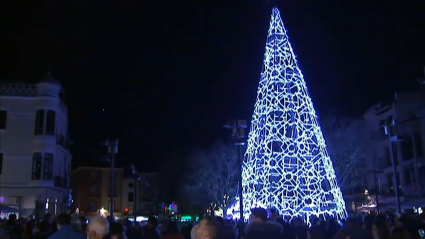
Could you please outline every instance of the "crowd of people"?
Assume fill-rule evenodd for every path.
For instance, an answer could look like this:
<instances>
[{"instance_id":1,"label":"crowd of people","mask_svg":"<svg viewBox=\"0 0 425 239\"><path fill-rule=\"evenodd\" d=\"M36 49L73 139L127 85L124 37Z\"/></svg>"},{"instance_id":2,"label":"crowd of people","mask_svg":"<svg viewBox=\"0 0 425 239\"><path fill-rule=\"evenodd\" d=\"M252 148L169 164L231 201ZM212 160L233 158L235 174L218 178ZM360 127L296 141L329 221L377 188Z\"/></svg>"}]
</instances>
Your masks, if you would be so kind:
<instances>
[{"instance_id":1,"label":"crowd of people","mask_svg":"<svg viewBox=\"0 0 425 239\"><path fill-rule=\"evenodd\" d=\"M0 239L129 239L422 239L425 226L425 215L405 214L398 216L391 214L365 214L347 218L339 222L331 217L323 219L312 218L310 227L300 218L281 217L275 210L268 211L262 208L253 208L248 223L242 223L208 215L198 222L181 224L175 220L159 220L151 216L147 222L133 222L129 220L125 220L118 222L113 222L101 216L94 216L88 220L83 216L78 215L60 214L53 219L49 213L38 224L34 220L18 219L15 214L10 215L8 220L2 222L0 233Z\"/></svg>"}]
</instances>

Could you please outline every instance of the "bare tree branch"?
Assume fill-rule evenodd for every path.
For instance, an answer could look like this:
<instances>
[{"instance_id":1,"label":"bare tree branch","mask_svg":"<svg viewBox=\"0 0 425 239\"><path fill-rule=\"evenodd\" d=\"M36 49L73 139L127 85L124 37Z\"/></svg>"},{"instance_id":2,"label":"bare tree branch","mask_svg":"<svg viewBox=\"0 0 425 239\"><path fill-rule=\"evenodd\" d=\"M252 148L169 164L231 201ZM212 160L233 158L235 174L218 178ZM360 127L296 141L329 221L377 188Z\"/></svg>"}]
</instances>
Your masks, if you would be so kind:
<instances>
[{"instance_id":1,"label":"bare tree branch","mask_svg":"<svg viewBox=\"0 0 425 239\"><path fill-rule=\"evenodd\" d=\"M342 189L346 190L363 184L366 177L366 170L365 166L366 160L371 159L371 152L369 140L365 133L365 126L362 120L332 117L329 117L322 120L322 126L329 153L333 163L336 173L338 182Z\"/></svg>"},{"instance_id":2,"label":"bare tree branch","mask_svg":"<svg viewBox=\"0 0 425 239\"><path fill-rule=\"evenodd\" d=\"M237 151L233 145L227 145L220 141L216 143L210 148L206 150L199 150L194 152L188 163L187 167L185 193L190 193L189 197L193 198L194 202L209 206L211 208L221 208L225 214L227 210L233 203L237 193L238 163Z\"/></svg>"}]
</instances>

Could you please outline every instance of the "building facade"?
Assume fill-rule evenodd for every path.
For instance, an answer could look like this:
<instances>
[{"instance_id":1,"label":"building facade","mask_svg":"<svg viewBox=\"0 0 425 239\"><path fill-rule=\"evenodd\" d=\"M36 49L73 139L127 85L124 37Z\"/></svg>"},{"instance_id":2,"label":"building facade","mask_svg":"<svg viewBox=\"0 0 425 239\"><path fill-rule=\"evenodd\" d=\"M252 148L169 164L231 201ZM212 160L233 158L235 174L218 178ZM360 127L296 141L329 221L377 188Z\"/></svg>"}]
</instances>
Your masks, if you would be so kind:
<instances>
[{"instance_id":1,"label":"building facade","mask_svg":"<svg viewBox=\"0 0 425 239\"><path fill-rule=\"evenodd\" d=\"M69 183L71 162L72 158L69 149L70 142L68 132L68 117L67 108L63 101L63 89L57 80L49 74L37 84L0 84L0 203L12 207L20 209L24 218L33 215L40 217L47 213L57 214L65 210L69 202Z\"/></svg>"},{"instance_id":2,"label":"building facade","mask_svg":"<svg viewBox=\"0 0 425 239\"><path fill-rule=\"evenodd\" d=\"M126 178L123 168L115 168L114 205L114 215L118 217L129 216L133 215L136 209L139 215L151 215L157 213L154 209L156 204L157 187L155 174L140 174L140 180L135 180L132 178ZM96 215L104 211L109 215L110 207L110 168L92 167L80 167L72 172L71 186L73 191L74 208L85 214L87 216ZM135 201L139 202L135 207Z\"/></svg>"},{"instance_id":3,"label":"building facade","mask_svg":"<svg viewBox=\"0 0 425 239\"><path fill-rule=\"evenodd\" d=\"M108 214L111 206L110 195L111 197L110 186L110 168L90 167L80 167L72 172L71 181L71 186L73 194L73 201L74 208L78 208L78 210L88 216L93 215L97 215L103 208ZM114 187L114 215L119 217L122 216L121 199L122 201L122 185L124 172L122 168L115 168Z\"/></svg>"},{"instance_id":4,"label":"building facade","mask_svg":"<svg viewBox=\"0 0 425 239\"><path fill-rule=\"evenodd\" d=\"M425 179L425 159L424 155L425 143L425 92L406 92L404 93L396 93L393 101L389 104L378 104L370 108L364 115L364 119L366 123L366 127L371 136L374 160L367 160L367 166L370 173L367 178L367 182L368 188L373 190L383 197L393 197L395 193L393 167L392 163L394 158L397 171L397 179L399 183L399 191L402 196L402 201L409 197L419 197L425 194L425 187L422 183ZM386 128L385 125L394 122L393 126ZM390 200L389 204L394 204Z\"/></svg>"},{"instance_id":5,"label":"building facade","mask_svg":"<svg viewBox=\"0 0 425 239\"><path fill-rule=\"evenodd\" d=\"M158 194L157 175L153 173L140 173L137 181L133 178L126 178L123 180L122 191L122 207L127 211L126 214L134 216L134 214L142 216L157 215L159 207L158 204Z\"/></svg>"}]
</instances>

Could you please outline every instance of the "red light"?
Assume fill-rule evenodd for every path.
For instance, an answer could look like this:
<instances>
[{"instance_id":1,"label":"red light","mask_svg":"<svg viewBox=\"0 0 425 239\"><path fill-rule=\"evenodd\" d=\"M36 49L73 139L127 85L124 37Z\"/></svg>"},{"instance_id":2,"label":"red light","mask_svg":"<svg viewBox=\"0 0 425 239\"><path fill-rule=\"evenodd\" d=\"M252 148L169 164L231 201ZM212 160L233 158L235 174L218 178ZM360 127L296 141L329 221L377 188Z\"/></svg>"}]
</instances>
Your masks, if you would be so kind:
<instances>
[{"instance_id":1,"label":"red light","mask_svg":"<svg viewBox=\"0 0 425 239\"><path fill-rule=\"evenodd\" d=\"M124 211L127 212L130 210L127 208L125 208Z\"/></svg>"}]
</instances>

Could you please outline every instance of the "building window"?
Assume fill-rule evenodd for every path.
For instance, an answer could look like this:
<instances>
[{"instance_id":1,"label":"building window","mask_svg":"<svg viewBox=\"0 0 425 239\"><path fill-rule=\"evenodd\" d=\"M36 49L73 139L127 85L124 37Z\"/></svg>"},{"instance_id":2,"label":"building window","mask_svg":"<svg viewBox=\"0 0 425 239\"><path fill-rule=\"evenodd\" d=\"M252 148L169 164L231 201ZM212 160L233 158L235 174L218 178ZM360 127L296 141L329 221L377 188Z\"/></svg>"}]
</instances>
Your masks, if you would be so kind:
<instances>
[{"instance_id":1,"label":"building window","mask_svg":"<svg viewBox=\"0 0 425 239\"><path fill-rule=\"evenodd\" d=\"M97 197L98 195L98 191L96 187L91 187L89 192L89 196L92 197Z\"/></svg>"},{"instance_id":2,"label":"building window","mask_svg":"<svg viewBox=\"0 0 425 239\"><path fill-rule=\"evenodd\" d=\"M133 186L133 183L128 183L128 187L131 188L133 188L134 184Z\"/></svg>"},{"instance_id":3,"label":"building window","mask_svg":"<svg viewBox=\"0 0 425 239\"><path fill-rule=\"evenodd\" d=\"M89 202L87 210L89 212L95 212L97 211L96 202Z\"/></svg>"},{"instance_id":4,"label":"building window","mask_svg":"<svg viewBox=\"0 0 425 239\"><path fill-rule=\"evenodd\" d=\"M41 178L42 159L42 153L34 153L33 156L32 173L32 180L40 180Z\"/></svg>"},{"instance_id":5,"label":"building window","mask_svg":"<svg viewBox=\"0 0 425 239\"><path fill-rule=\"evenodd\" d=\"M416 183L416 179L415 175L414 170L413 168L409 168L404 171L405 177L405 181L407 185L409 185L415 183Z\"/></svg>"},{"instance_id":6,"label":"building window","mask_svg":"<svg viewBox=\"0 0 425 239\"><path fill-rule=\"evenodd\" d=\"M3 162L3 153L0 153L0 176L2 174Z\"/></svg>"},{"instance_id":7,"label":"building window","mask_svg":"<svg viewBox=\"0 0 425 239\"><path fill-rule=\"evenodd\" d=\"M51 153L45 153L44 156L43 174L43 180L52 180L53 178L53 154Z\"/></svg>"},{"instance_id":8,"label":"building window","mask_svg":"<svg viewBox=\"0 0 425 239\"><path fill-rule=\"evenodd\" d=\"M145 196L145 200L148 201L150 201L150 196L149 192L146 192L144 196Z\"/></svg>"},{"instance_id":9,"label":"building window","mask_svg":"<svg viewBox=\"0 0 425 239\"><path fill-rule=\"evenodd\" d=\"M403 161L407 161L412 159L414 158L413 143L412 138L408 136L404 137L402 137L401 146L402 156Z\"/></svg>"},{"instance_id":10,"label":"building window","mask_svg":"<svg viewBox=\"0 0 425 239\"><path fill-rule=\"evenodd\" d=\"M4 110L0 110L0 129L6 129L7 113L8 112Z\"/></svg>"},{"instance_id":11,"label":"building window","mask_svg":"<svg viewBox=\"0 0 425 239\"><path fill-rule=\"evenodd\" d=\"M133 202L134 200L134 196L133 192L129 192L128 195L128 202Z\"/></svg>"},{"instance_id":12,"label":"building window","mask_svg":"<svg viewBox=\"0 0 425 239\"><path fill-rule=\"evenodd\" d=\"M40 109L36 111L35 129L35 135L42 135L44 132L44 110Z\"/></svg>"},{"instance_id":13,"label":"building window","mask_svg":"<svg viewBox=\"0 0 425 239\"><path fill-rule=\"evenodd\" d=\"M47 110L46 125L46 135L54 135L55 133L55 111L51 110Z\"/></svg>"}]
</instances>

